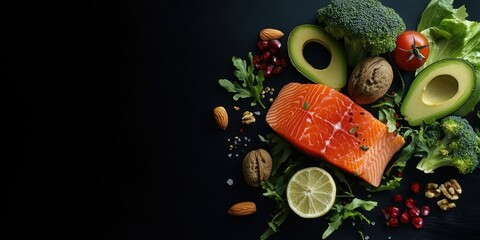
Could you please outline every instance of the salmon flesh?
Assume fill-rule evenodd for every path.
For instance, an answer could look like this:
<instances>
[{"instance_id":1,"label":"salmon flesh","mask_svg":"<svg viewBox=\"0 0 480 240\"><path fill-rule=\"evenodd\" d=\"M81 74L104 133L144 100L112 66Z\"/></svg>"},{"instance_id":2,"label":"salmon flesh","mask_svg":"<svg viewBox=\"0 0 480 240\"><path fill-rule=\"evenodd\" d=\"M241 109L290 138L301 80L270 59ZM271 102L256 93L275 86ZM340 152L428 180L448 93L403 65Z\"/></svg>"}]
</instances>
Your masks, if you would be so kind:
<instances>
[{"instance_id":1,"label":"salmon flesh","mask_svg":"<svg viewBox=\"0 0 480 240\"><path fill-rule=\"evenodd\" d=\"M334 89L322 84L306 83L289 83L281 89L266 116L266 121L273 130L299 150L315 158L320 158L349 173L359 177L375 187L379 186L386 167L397 151L401 149L405 143L405 139L397 133L389 133L386 125L377 119L369 112L353 101L349 97Z\"/></svg>"}]
</instances>

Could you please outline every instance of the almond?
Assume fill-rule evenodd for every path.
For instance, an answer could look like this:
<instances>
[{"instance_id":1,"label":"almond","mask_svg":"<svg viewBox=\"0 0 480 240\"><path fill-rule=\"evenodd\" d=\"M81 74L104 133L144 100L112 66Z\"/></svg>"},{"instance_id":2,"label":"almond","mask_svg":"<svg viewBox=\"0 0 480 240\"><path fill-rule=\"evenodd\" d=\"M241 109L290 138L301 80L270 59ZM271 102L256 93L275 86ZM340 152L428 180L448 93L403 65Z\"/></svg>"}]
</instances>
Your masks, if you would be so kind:
<instances>
[{"instance_id":1,"label":"almond","mask_svg":"<svg viewBox=\"0 0 480 240\"><path fill-rule=\"evenodd\" d=\"M246 202L241 202L237 203L230 207L229 211L228 209L228 214L232 215L233 216L245 216L250 215L256 212L256 206L254 202L248 201L244 201Z\"/></svg>"},{"instance_id":2,"label":"almond","mask_svg":"<svg viewBox=\"0 0 480 240\"><path fill-rule=\"evenodd\" d=\"M261 30L259 34L261 40L273 40L280 39L285 34L281 31L276 29L270 28L266 28L262 30Z\"/></svg>"},{"instance_id":3,"label":"almond","mask_svg":"<svg viewBox=\"0 0 480 240\"><path fill-rule=\"evenodd\" d=\"M224 130L227 128L228 124L228 114L226 110L223 106L219 106L214 108L213 113L214 119L218 127Z\"/></svg>"}]
</instances>

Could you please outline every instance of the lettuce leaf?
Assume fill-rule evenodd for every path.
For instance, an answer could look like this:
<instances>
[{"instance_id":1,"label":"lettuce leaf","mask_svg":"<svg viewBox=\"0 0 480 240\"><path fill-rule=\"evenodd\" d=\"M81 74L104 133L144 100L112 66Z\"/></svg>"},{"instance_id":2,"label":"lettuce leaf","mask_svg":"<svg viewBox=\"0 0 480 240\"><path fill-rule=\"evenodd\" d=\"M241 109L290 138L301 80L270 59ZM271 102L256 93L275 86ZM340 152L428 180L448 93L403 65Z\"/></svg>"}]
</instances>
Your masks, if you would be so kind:
<instances>
[{"instance_id":1,"label":"lettuce leaf","mask_svg":"<svg viewBox=\"0 0 480 240\"><path fill-rule=\"evenodd\" d=\"M418 69L417 73L422 69L428 65L439 60L447 58L462 58L470 62L478 70L480 70L480 22L465 20L468 15L464 5L455 10L452 4L454 0L431 0L429 4L424 11L416 30L419 31L429 39L430 43L430 55L425 65Z\"/></svg>"}]
</instances>

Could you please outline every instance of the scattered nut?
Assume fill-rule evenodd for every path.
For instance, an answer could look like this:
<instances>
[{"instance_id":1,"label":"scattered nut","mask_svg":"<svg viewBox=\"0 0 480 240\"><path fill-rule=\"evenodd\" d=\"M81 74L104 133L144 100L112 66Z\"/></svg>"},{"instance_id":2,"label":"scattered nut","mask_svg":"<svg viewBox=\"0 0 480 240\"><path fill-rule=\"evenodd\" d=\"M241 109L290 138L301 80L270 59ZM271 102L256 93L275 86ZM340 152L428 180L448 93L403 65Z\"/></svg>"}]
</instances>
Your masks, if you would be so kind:
<instances>
[{"instance_id":1,"label":"scattered nut","mask_svg":"<svg viewBox=\"0 0 480 240\"><path fill-rule=\"evenodd\" d=\"M392 68L388 61L382 57L378 56L372 56L364 59L355 66L351 74L348 84L348 94L353 100L359 104L369 104L374 102L384 96L392 84L394 76Z\"/></svg>"},{"instance_id":2,"label":"scattered nut","mask_svg":"<svg viewBox=\"0 0 480 240\"><path fill-rule=\"evenodd\" d=\"M266 29L262 29L259 34L261 40L275 40L279 39L284 36L284 33L281 31L276 29L270 28L264 28Z\"/></svg>"},{"instance_id":3,"label":"scattered nut","mask_svg":"<svg viewBox=\"0 0 480 240\"><path fill-rule=\"evenodd\" d=\"M254 202L248 201L244 201L246 202L240 202L233 205L229 208L228 213L229 214L233 216L243 216L250 215L256 212L256 205Z\"/></svg>"},{"instance_id":4,"label":"scattered nut","mask_svg":"<svg viewBox=\"0 0 480 240\"><path fill-rule=\"evenodd\" d=\"M460 196L461 189L455 179L453 182L452 180L450 180L443 184L440 184L439 188L444 195L449 199L451 200L455 200L459 199L459 194ZM458 185L458 189L457 191L455 185Z\"/></svg>"},{"instance_id":5,"label":"scattered nut","mask_svg":"<svg viewBox=\"0 0 480 240\"><path fill-rule=\"evenodd\" d=\"M425 196L429 198L432 198L440 196L441 192L441 190L437 187L439 187L438 184L434 183L427 183L425 190Z\"/></svg>"},{"instance_id":6,"label":"scattered nut","mask_svg":"<svg viewBox=\"0 0 480 240\"><path fill-rule=\"evenodd\" d=\"M449 191L450 192L454 191L455 193L460 194L462 193L462 189L457 180L455 179L451 179L445 183L445 185Z\"/></svg>"},{"instance_id":7,"label":"scattered nut","mask_svg":"<svg viewBox=\"0 0 480 240\"><path fill-rule=\"evenodd\" d=\"M227 128L228 124L228 114L226 110L223 106L219 106L214 108L213 113L214 119L218 127L224 130Z\"/></svg>"},{"instance_id":8,"label":"scattered nut","mask_svg":"<svg viewBox=\"0 0 480 240\"><path fill-rule=\"evenodd\" d=\"M242 119L242 123L245 124L250 124L256 121L256 120L253 113L249 111L245 111L243 114Z\"/></svg>"},{"instance_id":9,"label":"scattered nut","mask_svg":"<svg viewBox=\"0 0 480 240\"><path fill-rule=\"evenodd\" d=\"M438 201L437 200L437 204L440 208L441 209L445 211L453 208L457 206L456 205L454 202L449 202L447 198L444 198L442 199Z\"/></svg>"},{"instance_id":10,"label":"scattered nut","mask_svg":"<svg viewBox=\"0 0 480 240\"><path fill-rule=\"evenodd\" d=\"M242 168L244 178L247 184L253 187L257 187L260 186L261 182L268 179L270 177L272 169L272 160L271 156L268 151L260 148L260 149L250 151L245 157L243 161L243 170Z\"/></svg>"}]
</instances>

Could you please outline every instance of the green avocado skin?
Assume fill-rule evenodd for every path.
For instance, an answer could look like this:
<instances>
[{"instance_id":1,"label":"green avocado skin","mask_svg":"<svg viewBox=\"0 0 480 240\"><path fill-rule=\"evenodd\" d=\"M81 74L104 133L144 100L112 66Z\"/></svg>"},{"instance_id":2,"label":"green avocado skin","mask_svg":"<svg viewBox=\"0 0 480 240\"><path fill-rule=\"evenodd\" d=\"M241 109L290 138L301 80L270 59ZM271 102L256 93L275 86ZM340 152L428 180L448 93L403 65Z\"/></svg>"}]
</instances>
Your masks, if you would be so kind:
<instances>
[{"instance_id":1,"label":"green avocado skin","mask_svg":"<svg viewBox=\"0 0 480 240\"><path fill-rule=\"evenodd\" d=\"M460 116L465 116L472 112L480 100L480 71L476 71L476 77L475 86L469 99L457 110L452 114Z\"/></svg>"}]
</instances>

